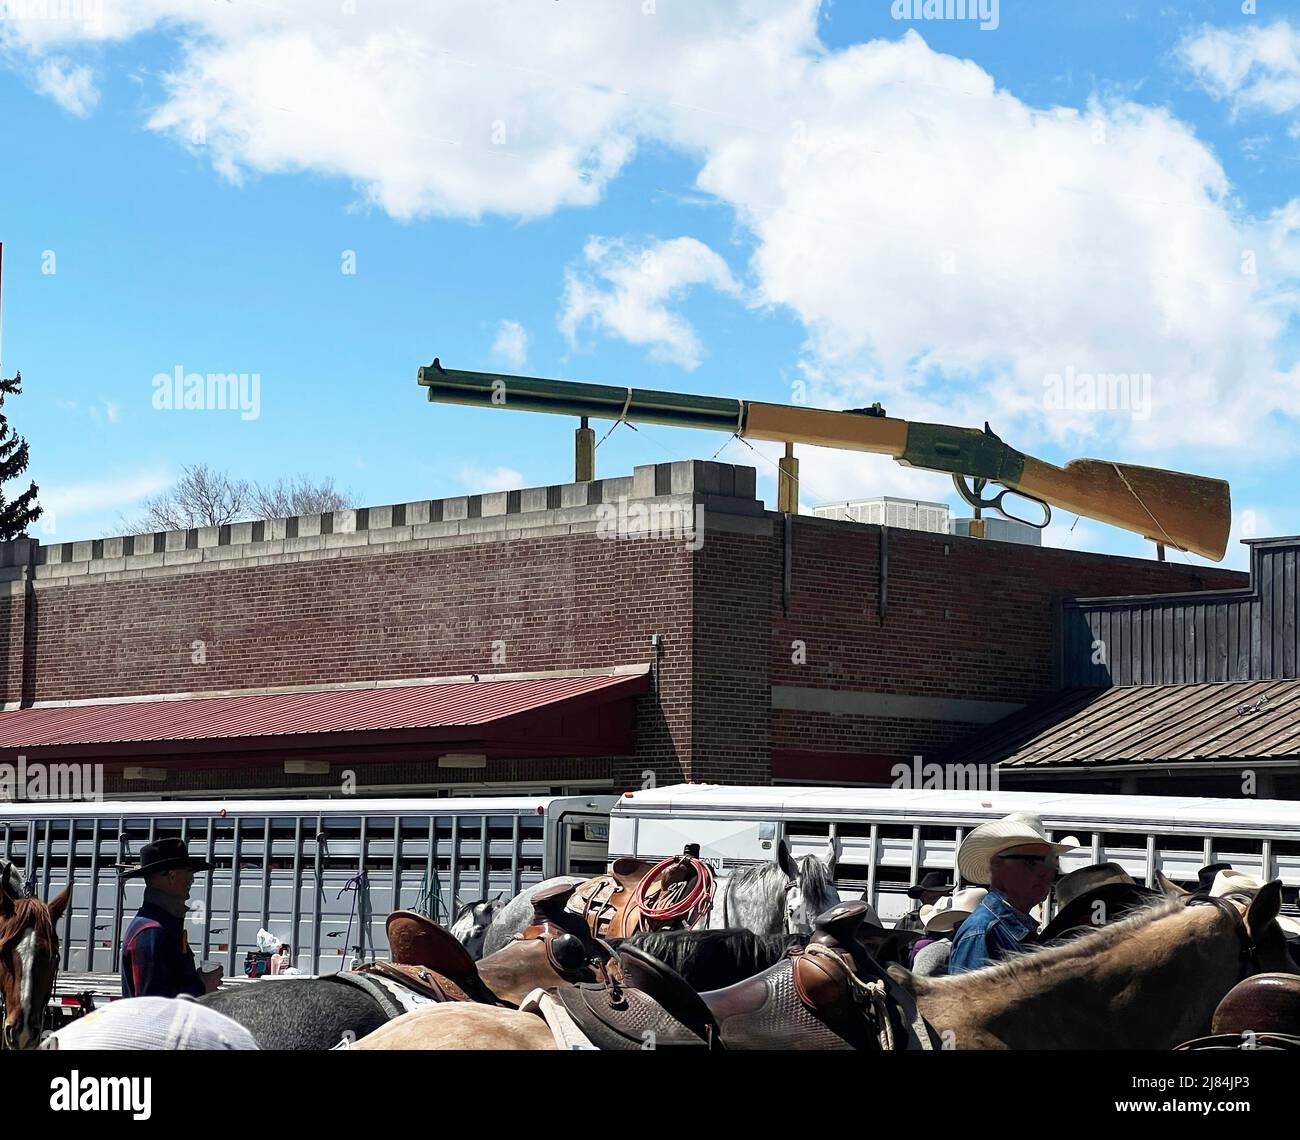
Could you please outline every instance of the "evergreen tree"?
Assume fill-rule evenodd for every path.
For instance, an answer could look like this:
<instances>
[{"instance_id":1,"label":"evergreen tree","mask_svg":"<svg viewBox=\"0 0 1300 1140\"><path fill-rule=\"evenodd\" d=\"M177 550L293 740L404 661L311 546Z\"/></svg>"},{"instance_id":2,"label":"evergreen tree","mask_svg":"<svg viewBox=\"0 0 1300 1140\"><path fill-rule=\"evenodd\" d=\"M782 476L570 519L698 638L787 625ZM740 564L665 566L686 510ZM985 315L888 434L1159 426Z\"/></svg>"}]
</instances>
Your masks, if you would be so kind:
<instances>
[{"instance_id":1,"label":"evergreen tree","mask_svg":"<svg viewBox=\"0 0 1300 1140\"><path fill-rule=\"evenodd\" d=\"M3 407L5 396L21 395L21 373L10 379L0 378L0 540L9 540L26 536L28 526L42 516L43 510L36 502L38 487L33 481L28 489L11 502L5 496L3 485L25 473L29 463L29 445L23 438L11 432Z\"/></svg>"}]
</instances>

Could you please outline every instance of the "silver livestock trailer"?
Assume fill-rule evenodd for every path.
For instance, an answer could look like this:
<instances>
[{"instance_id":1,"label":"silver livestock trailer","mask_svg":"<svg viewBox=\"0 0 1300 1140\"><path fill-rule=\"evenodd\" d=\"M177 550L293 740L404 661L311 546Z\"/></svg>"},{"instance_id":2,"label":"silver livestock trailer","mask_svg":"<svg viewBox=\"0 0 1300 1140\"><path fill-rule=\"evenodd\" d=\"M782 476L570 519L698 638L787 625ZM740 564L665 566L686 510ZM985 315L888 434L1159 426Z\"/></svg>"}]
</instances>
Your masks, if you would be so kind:
<instances>
[{"instance_id":1,"label":"silver livestock trailer","mask_svg":"<svg viewBox=\"0 0 1300 1140\"><path fill-rule=\"evenodd\" d=\"M47 900L72 881L73 904L61 925L61 970L52 1004L69 1012L89 1006L87 998L117 996L122 933L141 902L143 881L121 878L116 867L137 861L145 844L162 837L179 837L215 868L196 877L185 930L197 960L222 965L226 979L242 980L244 961L262 927L291 947L291 964L305 974L332 973L354 960L386 956L385 918L393 909L418 908L449 924L460 901L513 894L558 874L593 876L605 871L609 815L615 797L594 795L411 799L51 803L0 804L0 856L16 864L32 892Z\"/></svg>"}]
</instances>

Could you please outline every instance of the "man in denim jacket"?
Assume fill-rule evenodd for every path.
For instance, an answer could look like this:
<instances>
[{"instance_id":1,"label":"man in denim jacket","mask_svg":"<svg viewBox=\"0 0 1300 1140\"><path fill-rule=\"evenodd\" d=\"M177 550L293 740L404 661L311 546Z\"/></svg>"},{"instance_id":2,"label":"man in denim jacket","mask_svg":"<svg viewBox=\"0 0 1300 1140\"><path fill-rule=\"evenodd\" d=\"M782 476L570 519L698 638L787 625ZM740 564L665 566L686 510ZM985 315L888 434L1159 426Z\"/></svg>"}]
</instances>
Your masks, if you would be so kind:
<instances>
[{"instance_id":1,"label":"man in denim jacket","mask_svg":"<svg viewBox=\"0 0 1300 1140\"><path fill-rule=\"evenodd\" d=\"M947 971L953 975L975 970L996 963L1012 953L1032 946L1037 942L1038 924L1028 912L1047 898L1056 875L1059 854L1072 849L1074 845L1051 842L1038 816L1028 813L1014 813L1004 818L978 826L964 839L958 854L958 865L963 879L972 883L989 885L989 893L956 933Z\"/></svg>"}]
</instances>

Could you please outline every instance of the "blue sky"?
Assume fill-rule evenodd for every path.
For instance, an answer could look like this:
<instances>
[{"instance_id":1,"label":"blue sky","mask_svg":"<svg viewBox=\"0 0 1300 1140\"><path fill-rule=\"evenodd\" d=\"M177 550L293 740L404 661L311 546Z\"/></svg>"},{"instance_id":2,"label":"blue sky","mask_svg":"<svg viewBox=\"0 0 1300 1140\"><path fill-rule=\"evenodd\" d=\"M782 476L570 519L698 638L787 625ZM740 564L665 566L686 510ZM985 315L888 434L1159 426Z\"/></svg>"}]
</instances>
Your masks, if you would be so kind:
<instances>
[{"instance_id":1,"label":"blue sky","mask_svg":"<svg viewBox=\"0 0 1300 1140\"><path fill-rule=\"evenodd\" d=\"M414 375L437 354L446 365L755 398L846 407L881 399L893 415L976 426L985 419L1019 449L1056 462L1090 455L1219 475L1233 481L1236 536L1299 532L1295 312L1300 274L1300 5L1222 3L1000 2L994 30L963 20L895 19L889 0L817 5L813 0L407 3L398 0L260 5L183 0L86 1L80 19L24 19L19 0L0 0L0 238L4 243L4 371L23 370L26 393L9 407L53 517L36 531L47 542L120 533L118 520L196 461L251 479L331 475L360 506L571 479L571 422L426 404ZM953 500L943 478L872 458L802 448L804 503L892 493ZM754 463L770 503L774 453L696 432L619 427L598 453L602 476L676 457ZM260 414L156 410L152 377L176 370L260 375ZM1065 372L1132 375L1127 407L1057 406L1043 394ZM1047 534L1053 544L1149 556L1139 537L1066 515Z\"/></svg>"}]
</instances>

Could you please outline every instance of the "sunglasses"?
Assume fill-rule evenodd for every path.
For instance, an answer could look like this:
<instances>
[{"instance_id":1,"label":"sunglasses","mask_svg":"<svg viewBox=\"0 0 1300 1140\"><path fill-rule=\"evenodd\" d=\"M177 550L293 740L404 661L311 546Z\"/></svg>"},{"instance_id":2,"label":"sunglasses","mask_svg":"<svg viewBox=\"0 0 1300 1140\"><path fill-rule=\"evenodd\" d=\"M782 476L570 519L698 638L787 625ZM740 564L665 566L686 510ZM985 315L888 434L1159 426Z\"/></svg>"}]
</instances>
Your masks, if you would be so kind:
<instances>
[{"instance_id":1,"label":"sunglasses","mask_svg":"<svg viewBox=\"0 0 1300 1140\"><path fill-rule=\"evenodd\" d=\"M1017 862L1032 867L1050 866L1055 869L1058 865L1058 857L1053 855L1007 854L994 857L1002 861Z\"/></svg>"}]
</instances>

